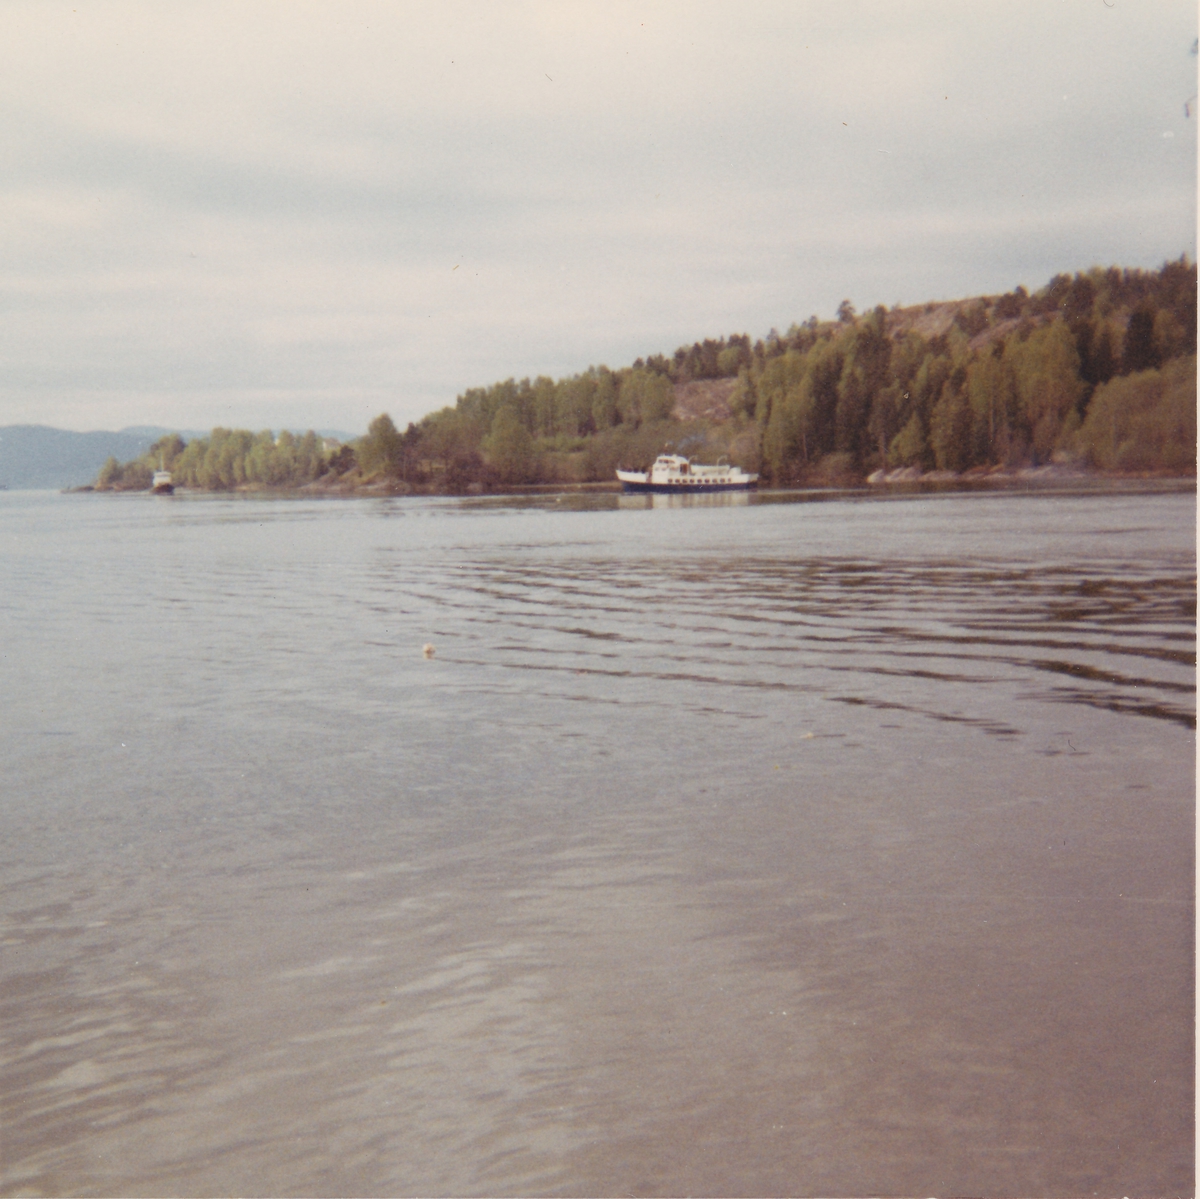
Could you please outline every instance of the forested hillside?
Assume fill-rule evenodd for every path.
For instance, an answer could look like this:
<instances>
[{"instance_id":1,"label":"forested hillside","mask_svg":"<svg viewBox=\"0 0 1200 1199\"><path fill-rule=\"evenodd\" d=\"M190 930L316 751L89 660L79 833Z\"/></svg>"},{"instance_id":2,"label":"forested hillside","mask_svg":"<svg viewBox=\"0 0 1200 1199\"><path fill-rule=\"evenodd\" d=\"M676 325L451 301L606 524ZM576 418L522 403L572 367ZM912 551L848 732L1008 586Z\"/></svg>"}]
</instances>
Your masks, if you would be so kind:
<instances>
[{"instance_id":1,"label":"forested hillside","mask_svg":"<svg viewBox=\"0 0 1200 1199\"><path fill-rule=\"evenodd\" d=\"M381 416L360 448L362 470L412 482L436 478L454 490L471 480L503 484L538 481L609 480L617 464L644 465L666 444L702 460L722 455L780 485L905 468L960 473L974 469L1062 462L1112 471L1195 470L1197 268L1184 257L1153 272L1112 268L1056 277L1032 296L1022 288L1003 295L858 315L847 300L833 323L811 320L753 343L746 334L708 340L614 370L601 366L565 379L510 380L463 393L454 407L432 414L401 435Z\"/></svg>"},{"instance_id":2,"label":"forested hillside","mask_svg":"<svg viewBox=\"0 0 1200 1199\"><path fill-rule=\"evenodd\" d=\"M1043 289L859 314L845 300L835 321L810 320L754 342L745 334L709 339L617 369L599 366L567 378L512 379L472 390L400 433L386 413L374 420L365 438L332 451L316 438L215 430L210 438L155 447L183 485L221 489L243 485L298 486L320 479L330 486L454 492L537 483L611 481L616 465L645 466L664 446L706 462L724 455L775 486L938 472L946 476L1052 463L1125 472L1194 472L1196 461L1196 266L1184 257L1155 271L1110 268L1054 277ZM108 464L98 486L130 485L152 466L149 454L140 466Z\"/></svg>"}]
</instances>

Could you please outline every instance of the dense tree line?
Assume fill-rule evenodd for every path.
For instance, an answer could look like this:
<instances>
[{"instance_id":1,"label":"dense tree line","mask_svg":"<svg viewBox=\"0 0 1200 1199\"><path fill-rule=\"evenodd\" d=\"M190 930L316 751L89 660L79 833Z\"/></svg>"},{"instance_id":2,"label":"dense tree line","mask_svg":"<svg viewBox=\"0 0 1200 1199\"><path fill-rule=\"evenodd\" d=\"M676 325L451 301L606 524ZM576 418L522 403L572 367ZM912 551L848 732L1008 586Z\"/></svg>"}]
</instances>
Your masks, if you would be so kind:
<instances>
[{"instance_id":1,"label":"dense tree line","mask_svg":"<svg viewBox=\"0 0 1200 1199\"><path fill-rule=\"evenodd\" d=\"M329 454L312 432L301 438L222 430L187 446L156 447L137 464L107 464L100 480L146 476L164 452L179 484L208 488L300 485L322 477L411 489L454 492L541 482L611 481L616 465L645 465L667 445L702 460L724 455L778 485L906 467L951 472L1065 462L1112 470L1195 470L1197 268L1184 257L1155 271L1103 269L1055 277L1034 295L1021 288L1000 296L859 314L844 300L834 322L812 319L754 342L745 334L709 339L614 370L602 365L563 379L510 380L468 390L449 406L399 431L385 413L356 444ZM677 402L681 387L719 380L731 414L727 420L679 420Z\"/></svg>"},{"instance_id":2,"label":"dense tree line","mask_svg":"<svg viewBox=\"0 0 1200 1199\"><path fill-rule=\"evenodd\" d=\"M248 484L282 488L302 486L328 472L330 460L322 440L311 430L299 437L285 430L276 437L270 430L254 434L244 430L214 429L208 438L198 438L187 444L175 433L161 438L141 457L123 465L111 458L103 465L95 485L100 490L149 489L154 471L161 467L171 472L174 484L207 490L229 490Z\"/></svg>"}]
</instances>

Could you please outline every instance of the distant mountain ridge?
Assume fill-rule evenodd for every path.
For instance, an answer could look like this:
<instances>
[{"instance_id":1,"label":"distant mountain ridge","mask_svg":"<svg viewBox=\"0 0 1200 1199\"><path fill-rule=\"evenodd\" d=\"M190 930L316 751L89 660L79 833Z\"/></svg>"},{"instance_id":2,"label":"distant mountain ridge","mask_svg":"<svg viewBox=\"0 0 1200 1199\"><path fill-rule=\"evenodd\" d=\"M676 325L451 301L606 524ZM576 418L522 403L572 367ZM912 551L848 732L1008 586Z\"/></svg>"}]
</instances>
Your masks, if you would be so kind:
<instances>
[{"instance_id":1,"label":"distant mountain ridge","mask_svg":"<svg viewBox=\"0 0 1200 1199\"><path fill-rule=\"evenodd\" d=\"M125 462L140 456L160 437L176 431L187 441L210 436L207 431L182 430L155 426L135 426L116 431L77 432L40 425L0 425L0 486L15 490L59 489L90 484L109 457ZM322 431L321 436L331 436L343 441L352 439L350 434Z\"/></svg>"},{"instance_id":2,"label":"distant mountain ridge","mask_svg":"<svg viewBox=\"0 0 1200 1199\"><path fill-rule=\"evenodd\" d=\"M145 429L136 430L77 432L36 425L12 425L0 427L0 484L14 490L57 489L90 483L109 456L124 460L140 455L166 430L152 432Z\"/></svg>"}]
</instances>

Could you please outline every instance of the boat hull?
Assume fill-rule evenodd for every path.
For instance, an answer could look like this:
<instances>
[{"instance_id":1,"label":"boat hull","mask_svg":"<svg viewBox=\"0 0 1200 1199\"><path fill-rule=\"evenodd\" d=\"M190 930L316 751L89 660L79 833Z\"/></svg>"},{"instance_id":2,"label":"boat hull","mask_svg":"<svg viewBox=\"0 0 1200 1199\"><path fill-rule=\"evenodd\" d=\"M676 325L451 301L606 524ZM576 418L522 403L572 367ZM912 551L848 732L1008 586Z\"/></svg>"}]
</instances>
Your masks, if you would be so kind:
<instances>
[{"instance_id":1,"label":"boat hull","mask_svg":"<svg viewBox=\"0 0 1200 1199\"><path fill-rule=\"evenodd\" d=\"M743 492L755 489L757 485L756 481L728 483L667 483L639 482L621 479L622 491L628 494L684 494L738 492Z\"/></svg>"}]
</instances>

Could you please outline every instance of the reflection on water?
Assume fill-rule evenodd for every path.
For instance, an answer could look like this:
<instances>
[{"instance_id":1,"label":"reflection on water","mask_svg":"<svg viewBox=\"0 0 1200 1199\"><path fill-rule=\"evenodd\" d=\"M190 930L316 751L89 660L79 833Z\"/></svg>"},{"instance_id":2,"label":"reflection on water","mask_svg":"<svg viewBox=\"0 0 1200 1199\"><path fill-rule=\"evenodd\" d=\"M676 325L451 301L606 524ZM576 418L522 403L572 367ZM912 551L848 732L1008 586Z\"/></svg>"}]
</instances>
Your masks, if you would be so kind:
<instances>
[{"instance_id":1,"label":"reflection on water","mask_svg":"<svg viewBox=\"0 0 1200 1199\"><path fill-rule=\"evenodd\" d=\"M11 570L0 594L4 758L0 1192L18 1194L947 1194L1183 1193L1191 1186L1194 636L1193 496L1172 493L1123 496L944 496L778 503L771 497L595 497L331 503L3 496L0 515Z\"/></svg>"},{"instance_id":2,"label":"reflection on water","mask_svg":"<svg viewBox=\"0 0 1200 1199\"><path fill-rule=\"evenodd\" d=\"M748 507L751 502L751 492L743 490L721 493L674 494L670 493L658 494L622 494L616 498L618 507L625 510L665 508L722 507Z\"/></svg>"}]
</instances>

